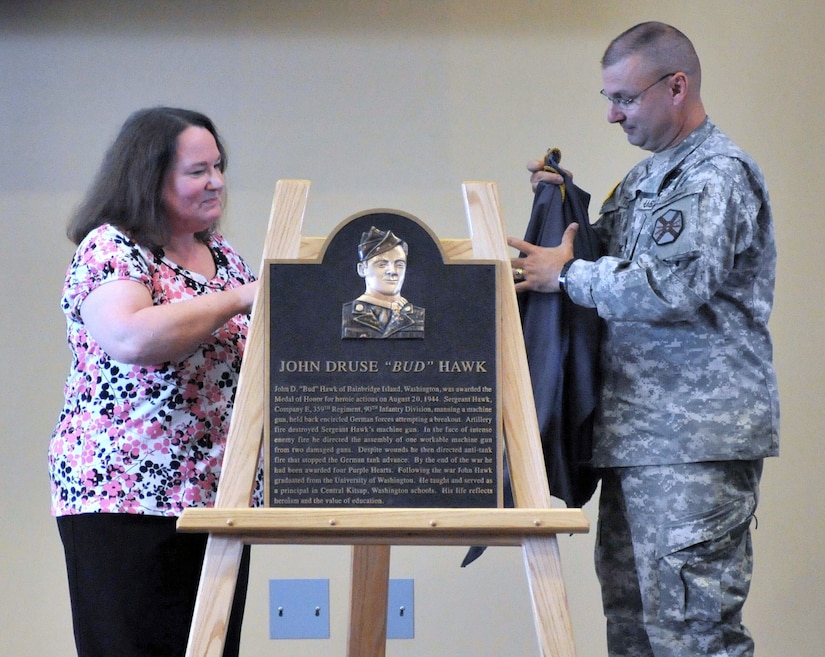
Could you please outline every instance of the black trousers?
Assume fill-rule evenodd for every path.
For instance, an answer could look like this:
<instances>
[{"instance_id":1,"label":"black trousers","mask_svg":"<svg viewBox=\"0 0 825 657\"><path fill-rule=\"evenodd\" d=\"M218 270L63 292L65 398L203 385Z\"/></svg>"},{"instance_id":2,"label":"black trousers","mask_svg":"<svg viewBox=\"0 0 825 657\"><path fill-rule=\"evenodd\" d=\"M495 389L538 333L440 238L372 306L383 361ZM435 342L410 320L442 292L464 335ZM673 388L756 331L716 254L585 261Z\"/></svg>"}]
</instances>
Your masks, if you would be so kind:
<instances>
[{"instance_id":1,"label":"black trousers","mask_svg":"<svg viewBox=\"0 0 825 657\"><path fill-rule=\"evenodd\" d=\"M96 513L58 517L57 522L65 553L75 639L78 657L184 657L207 543L207 535L176 533L176 518L120 513ZM248 581L250 549L245 545L223 656L237 657Z\"/></svg>"}]
</instances>

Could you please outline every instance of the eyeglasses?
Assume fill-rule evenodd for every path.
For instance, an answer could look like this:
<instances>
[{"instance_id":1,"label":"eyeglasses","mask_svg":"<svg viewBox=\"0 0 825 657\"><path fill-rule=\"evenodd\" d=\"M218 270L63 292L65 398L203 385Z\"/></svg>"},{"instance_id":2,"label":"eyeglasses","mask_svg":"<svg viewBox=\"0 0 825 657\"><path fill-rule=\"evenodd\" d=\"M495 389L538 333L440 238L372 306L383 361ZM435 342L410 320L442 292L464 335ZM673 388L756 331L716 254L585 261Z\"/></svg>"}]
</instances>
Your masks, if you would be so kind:
<instances>
[{"instance_id":1,"label":"eyeglasses","mask_svg":"<svg viewBox=\"0 0 825 657\"><path fill-rule=\"evenodd\" d=\"M615 96L607 94L603 88L600 92L608 101L620 110L626 110L635 105L641 96L653 87L677 73L675 72L664 75L648 86L633 96L629 97Z\"/></svg>"}]
</instances>

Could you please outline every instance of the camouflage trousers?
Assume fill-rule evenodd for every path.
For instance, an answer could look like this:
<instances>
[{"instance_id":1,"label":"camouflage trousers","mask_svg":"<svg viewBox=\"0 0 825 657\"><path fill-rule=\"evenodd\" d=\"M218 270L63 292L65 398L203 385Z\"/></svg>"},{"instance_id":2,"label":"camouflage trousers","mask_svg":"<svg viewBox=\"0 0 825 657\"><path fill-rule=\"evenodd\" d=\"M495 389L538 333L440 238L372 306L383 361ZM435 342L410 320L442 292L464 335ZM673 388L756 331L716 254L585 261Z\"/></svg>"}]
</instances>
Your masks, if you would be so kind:
<instances>
[{"instance_id":1,"label":"camouflage trousers","mask_svg":"<svg viewBox=\"0 0 825 657\"><path fill-rule=\"evenodd\" d=\"M750 634L742 624L742 608L749 590L753 563L750 524L757 505L762 460L613 468L603 472L595 557L607 624L608 649L610 657L752 657L754 647Z\"/></svg>"}]
</instances>

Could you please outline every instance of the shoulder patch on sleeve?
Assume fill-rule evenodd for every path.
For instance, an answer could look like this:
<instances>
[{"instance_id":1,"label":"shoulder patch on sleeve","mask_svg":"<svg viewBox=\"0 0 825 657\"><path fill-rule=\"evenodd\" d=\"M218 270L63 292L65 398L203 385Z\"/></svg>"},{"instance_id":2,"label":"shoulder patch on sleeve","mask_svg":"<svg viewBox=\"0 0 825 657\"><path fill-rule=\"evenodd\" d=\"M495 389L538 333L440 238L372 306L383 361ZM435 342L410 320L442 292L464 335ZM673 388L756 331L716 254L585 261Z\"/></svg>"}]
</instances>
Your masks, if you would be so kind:
<instances>
[{"instance_id":1,"label":"shoulder patch on sleeve","mask_svg":"<svg viewBox=\"0 0 825 657\"><path fill-rule=\"evenodd\" d=\"M671 207L655 219L653 230L653 240L657 245L662 246L673 243L681 234L685 226L682 211Z\"/></svg>"}]
</instances>

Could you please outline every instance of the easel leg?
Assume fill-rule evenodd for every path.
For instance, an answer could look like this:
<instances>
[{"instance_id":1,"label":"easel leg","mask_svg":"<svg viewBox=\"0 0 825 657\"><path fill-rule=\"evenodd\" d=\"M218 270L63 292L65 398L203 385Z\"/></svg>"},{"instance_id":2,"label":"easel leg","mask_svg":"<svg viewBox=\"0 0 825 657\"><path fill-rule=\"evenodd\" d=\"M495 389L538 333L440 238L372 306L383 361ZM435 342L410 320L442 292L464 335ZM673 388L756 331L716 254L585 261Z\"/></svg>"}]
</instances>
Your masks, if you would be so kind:
<instances>
[{"instance_id":1,"label":"easel leg","mask_svg":"<svg viewBox=\"0 0 825 657\"><path fill-rule=\"evenodd\" d=\"M390 545L357 545L353 547L352 570L352 581L348 651L348 657L384 657L386 649L387 613L389 581L390 553Z\"/></svg>"},{"instance_id":2,"label":"easel leg","mask_svg":"<svg viewBox=\"0 0 825 657\"><path fill-rule=\"evenodd\" d=\"M566 591L562 575L558 545L556 535L549 538L525 539L522 544L525 565L533 606L534 616L542 657L576 657L572 625L568 608Z\"/></svg>"},{"instance_id":3,"label":"easel leg","mask_svg":"<svg viewBox=\"0 0 825 657\"><path fill-rule=\"evenodd\" d=\"M210 534L207 544L196 604L185 657L222 657L223 651L244 544L241 540L235 537L220 537Z\"/></svg>"}]
</instances>

